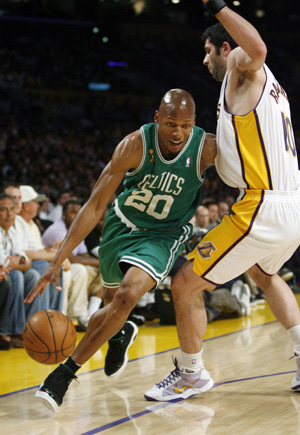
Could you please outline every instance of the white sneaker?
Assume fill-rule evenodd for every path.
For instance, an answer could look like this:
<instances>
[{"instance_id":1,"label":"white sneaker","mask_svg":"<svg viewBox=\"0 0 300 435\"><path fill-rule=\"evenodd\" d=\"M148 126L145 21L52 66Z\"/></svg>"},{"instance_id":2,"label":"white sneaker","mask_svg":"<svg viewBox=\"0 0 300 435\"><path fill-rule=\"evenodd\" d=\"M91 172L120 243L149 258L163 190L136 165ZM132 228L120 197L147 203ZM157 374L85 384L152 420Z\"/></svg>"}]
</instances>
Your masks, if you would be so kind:
<instances>
[{"instance_id":1,"label":"white sneaker","mask_svg":"<svg viewBox=\"0 0 300 435\"><path fill-rule=\"evenodd\" d=\"M291 383L291 390L295 391L299 391L300 389L300 379L299 379L295 376Z\"/></svg>"},{"instance_id":2,"label":"white sneaker","mask_svg":"<svg viewBox=\"0 0 300 435\"><path fill-rule=\"evenodd\" d=\"M245 316L249 316L251 312L251 308L250 304L251 294L250 288L247 283L243 283L240 279L233 284L233 285L231 289L231 293L236 297L238 301L242 306L242 315Z\"/></svg>"},{"instance_id":3,"label":"white sneaker","mask_svg":"<svg viewBox=\"0 0 300 435\"><path fill-rule=\"evenodd\" d=\"M175 358L173 361L176 369L172 371L167 378L157 384L145 393L144 396L148 401L170 401L178 399L186 399L197 394L203 393L213 388L214 382L207 370L201 368L198 372L188 373L184 370L179 369L179 361Z\"/></svg>"},{"instance_id":4,"label":"white sneaker","mask_svg":"<svg viewBox=\"0 0 300 435\"><path fill-rule=\"evenodd\" d=\"M244 284L242 280L238 280L232 285L231 290L232 295L236 296L237 299L240 300L242 289L243 284Z\"/></svg>"},{"instance_id":5,"label":"white sneaker","mask_svg":"<svg viewBox=\"0 0 300 435\"><path fill-rule=\"evenodd\" d=\"M241 303L243 307L242 311L245 316L249 316L251 312L250 300L251 298L251 292L249 287L248 284L244 283L242 287L241 297L239 302Z\"/></svg>"}]
</instances>

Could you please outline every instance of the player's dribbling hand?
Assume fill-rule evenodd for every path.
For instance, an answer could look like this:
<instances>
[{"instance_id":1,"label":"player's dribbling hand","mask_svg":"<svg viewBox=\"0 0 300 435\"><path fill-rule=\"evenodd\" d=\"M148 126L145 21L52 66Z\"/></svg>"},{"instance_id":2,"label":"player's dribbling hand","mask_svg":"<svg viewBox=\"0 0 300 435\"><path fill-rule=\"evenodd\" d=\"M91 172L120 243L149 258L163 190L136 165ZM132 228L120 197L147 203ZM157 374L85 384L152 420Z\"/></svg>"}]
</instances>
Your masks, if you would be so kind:
<instances>
[{"instance_id":1,"label":"player's dribbling hand","mask_svg":"<svg viewBox=\"0 0 300 435\"><path fill-rule=\"evenodd\" d=\"M46 287L50 284L48 283L53 283L56 289L57 290L61 292L62 288L59 282L59 267L50 264L44 273L41 277L38 282L29 293L23 302L27 303L31 303L37 295L42 296Z\"/></svg>"}]
</instances>

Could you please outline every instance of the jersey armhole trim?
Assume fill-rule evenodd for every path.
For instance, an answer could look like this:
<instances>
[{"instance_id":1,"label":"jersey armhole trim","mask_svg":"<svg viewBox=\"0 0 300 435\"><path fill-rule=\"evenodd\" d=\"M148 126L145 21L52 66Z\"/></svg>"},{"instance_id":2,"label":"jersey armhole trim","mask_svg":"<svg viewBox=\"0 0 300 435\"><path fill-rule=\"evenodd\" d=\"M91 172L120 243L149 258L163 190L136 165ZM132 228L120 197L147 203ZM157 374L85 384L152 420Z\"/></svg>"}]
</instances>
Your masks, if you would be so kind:
<instances>
[{"instance_id":1,"label":"jersey armhole trim","mask_svg":"<svg viewBox=\"0 0 300 435\"><path fill-rule=\"evenodd\" d=\"M200 142L198 151L197 158L196 166L197 176L199 180L199 181L203 182L205 177L205 170L204 172L204 176L202 177L200 173L200 164L202 152L204 144L204 143L206 136L206 132L204 131Z\"/></svg>"},{"instance_id":2,"label":"jersey armhole trim","mask_svg":"<svg viewBox=\"0 0 300 435\"><path fill-rule=\"evenodd\" d=\"M142 138L143 146L143 155L141 161L139 165L135 170L127 172L126 175L126 176L130 177L138 173L142 167L144 163L146 154L146 142L145 133L143 127L141 127L140 130Z\"/></svg>"}]
</instances>

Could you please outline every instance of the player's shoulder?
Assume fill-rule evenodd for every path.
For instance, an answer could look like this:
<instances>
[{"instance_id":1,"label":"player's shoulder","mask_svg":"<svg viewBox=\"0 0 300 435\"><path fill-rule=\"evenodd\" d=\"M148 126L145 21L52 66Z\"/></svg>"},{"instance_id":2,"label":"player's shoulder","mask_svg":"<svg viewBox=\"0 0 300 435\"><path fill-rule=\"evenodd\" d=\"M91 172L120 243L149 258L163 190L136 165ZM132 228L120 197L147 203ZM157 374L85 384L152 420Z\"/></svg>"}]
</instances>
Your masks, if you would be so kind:
<instances>
[{"instance_id":1,"label":"player's shoulder","mask_svg":"<svg viewBox=\"0 0 300 435\"><path fill-rule=\"evenodd\" d=\"M193 128L193 132L194 136L196 134L201 135L205 134L205 130L202 128L196 125Z\"/></svg>"},{"instance_id":2,"label":"player's shoulder","mask_svg":"<svg viewBox=\"0 0 300 435\"><path fill-rule=\"evenodd\" d=\"M214 160L217 154L217 148L216 135L211 133L206 133L205 139L203 147L203 154L206 153L207 157L208 155L210 159Z\"/></svg>"},{"instance_id":3,"label":"player's shoulder","mask_svg":"<svg viewBox=\"0 0 300 435\"><path fill-rule=\"evenodd\" d=\"M134 131L125 136L121 143L121 144L124 148L128 148L134 150L136 150L142 148L143 144L142 134L141 129L138 129Z\"/></svg>"},{"instance_id":4,"label":"player's shoulder","mask_svg":"<svg viewBox=\"0 0 300 435\"><path fill-rule=\"evenodd\" d=\"M143 143L142 134L140 129L132 132L125 136L122 140L118 145L114 152L112 159L112 163L118 166L119 170L121 167L126 171L130 169L138 167L142 158L143 152Z\"/></svg>"},{"instance_id":5,"label":"player's shoulder","mask_svg":"<svg viewBox=\"0 0 300 435\"><path fill-rule=\"evenodd\" d=\"M145 143L152 143L154 139L157 125L154 123L149 123L141 126L140 128L129 134L124 138L122 142L123 142L127 145L131 146L135 148L140 148L142 149Z\"/></svg>"}]
</instances>

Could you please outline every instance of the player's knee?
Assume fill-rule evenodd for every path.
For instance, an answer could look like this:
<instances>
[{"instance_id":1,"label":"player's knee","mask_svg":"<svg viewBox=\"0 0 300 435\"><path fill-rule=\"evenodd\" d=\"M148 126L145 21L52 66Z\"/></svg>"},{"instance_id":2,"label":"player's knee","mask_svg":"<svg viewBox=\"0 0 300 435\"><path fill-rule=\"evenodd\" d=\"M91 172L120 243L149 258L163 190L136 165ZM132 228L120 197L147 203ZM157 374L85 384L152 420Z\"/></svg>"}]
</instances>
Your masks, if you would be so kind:
<instances>
[{"instance_id":1,"label":"player's knee","mask_svg":"<svg viewBox=\"0 0 300 435\"><path fill-rule=\"evenodd\" d=\"M182 281L180 276L177 274L172 278L171 287L172 292L173 296L177 297L177 294L180 294L181 285Z\"/></svg>"},{"instance_id":2,"label":"player's knee","mask_svg":"<svg viewBox=\"0 0 300 435\"><path fill-rule=\"evenodd\" d=\"M253 280L255 282L257 286L263 290L270 282L272 278L272 276L267 275L262 272L258 267L255 266L250 269L249 269L248 273Z\"/></svg>"},{"instance_id":3,"label":"player's knee","mask_svg":"<svg viewBox=\"0 0 300 435\"><path fill-rule=\"evenodd\" d=\"M124 285L124 284L119 287L119 288L115 295L114 294L113 302L117 309L119 309L127 311L131 311L137 303L139 299L139 294L135 286L130 284Z\"/></svg>"},{"instance_id":4,"label":"player's knee","mask_svg":"<svg viewBox=\"0 0 300 435\"><path fill-rule=\"evenodd\" d=\"M184 274L180 273L180 270L172 279L171 287L173 299L177 301L179 301L186 296L186 294L188 290L188 288L186 288L187 281L185 279Z\"/></svg>"},{"instance_id":5,"label":"player's knee","mask_svg":"<svg viewBox=\"0 0 300 435\"><path fill-rule=\"evenodd\" d=\"M115 294L117 290L118 289L104 288L103 294L103 298L106 306L108 304L113 300Z\"/></svg>"},{"instance_id":6,"label":"player's knee","mask_svg":"<svg viewBox=\"0 0 300 435\"><path fill-rule=\"evenodd\" d=\"M180 295L184 290L184 292L188 292L191 287L191 277L194 273L192 269L192 262L188 262L183 265L172 279L171 287L172 289L172 293L175 295L179 294Z\"/></svg>"}]
</instances>

